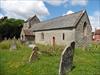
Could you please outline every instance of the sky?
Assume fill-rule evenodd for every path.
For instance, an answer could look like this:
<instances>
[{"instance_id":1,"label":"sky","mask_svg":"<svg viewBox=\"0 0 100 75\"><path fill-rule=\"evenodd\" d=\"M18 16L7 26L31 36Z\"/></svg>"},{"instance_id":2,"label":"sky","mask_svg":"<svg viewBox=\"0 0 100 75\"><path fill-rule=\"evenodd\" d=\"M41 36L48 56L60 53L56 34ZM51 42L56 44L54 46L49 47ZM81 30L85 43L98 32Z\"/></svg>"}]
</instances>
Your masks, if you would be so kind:
<instances>
[{"instance_id":1,"label":"sky","mask_svg":"<svg viewBox=\"0 0 100 75\"><path fill-rule=\"evenodd\" d=\"M68 15L68 14L77 12L82 10L86 10L88 14L90 21L90 22L92 26L93 32L95 29L96 28L100 28L100 0L0 0L0 18L4 16L8 16L10 18L15 18L27 20L28 18L33 16L36 15L37 15L40 20L42 21L54 18L60 16Z\"/></svg>"}]
</instances>

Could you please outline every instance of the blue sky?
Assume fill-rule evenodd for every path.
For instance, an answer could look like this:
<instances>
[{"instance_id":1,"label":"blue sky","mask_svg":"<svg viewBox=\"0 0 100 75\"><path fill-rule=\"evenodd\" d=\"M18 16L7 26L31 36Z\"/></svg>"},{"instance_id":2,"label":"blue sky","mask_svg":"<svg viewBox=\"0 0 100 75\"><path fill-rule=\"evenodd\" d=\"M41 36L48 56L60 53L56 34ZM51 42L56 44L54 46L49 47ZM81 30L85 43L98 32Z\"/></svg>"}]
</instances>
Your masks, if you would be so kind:
<instances>
[{"instance_id":1,"label":"blue sky","mask_svg":"<svg viewBox=\"0 0 100 75\"><path fill-rule=\"evenodd\" d=\"M97 11L100 12L100 0L83 0L83 1L88 1L88 2L86 2L86 4L83 5L81 5L82 2L80 2L80 4L77 3L72 5L71 2L70 2L71 0L66 5L62 4L58 6L50 5L51 4L45 3L46 6L47 6L48 9L48 8L51 15L53 16L49 16L50 19L52 17L52 18L57 16L61 16L62 14L64 14L70 10L70 11L77 12L78 11L86 9L89 15L93 15L95 11ZM82 1L82 0L81 1Z\"/></svg>"},{"instance_id":2,"label":"blue sky","mask_svg":"<svg viewBox=\"0 0 100 75\"><path fill-rule=\"evenodd\" d=\"M91 23L93 29L98 28L100 28L100 0L0 0L0 17L7 16L10 18L12 17L13 18L18 18L26 20L27 19L30 17L35 15L36 14L40 19L41 20L46 20L54 18L60 16L66 15L71 13L78 12L78 11L86 9Z\"/></svg>"}]
</instances>

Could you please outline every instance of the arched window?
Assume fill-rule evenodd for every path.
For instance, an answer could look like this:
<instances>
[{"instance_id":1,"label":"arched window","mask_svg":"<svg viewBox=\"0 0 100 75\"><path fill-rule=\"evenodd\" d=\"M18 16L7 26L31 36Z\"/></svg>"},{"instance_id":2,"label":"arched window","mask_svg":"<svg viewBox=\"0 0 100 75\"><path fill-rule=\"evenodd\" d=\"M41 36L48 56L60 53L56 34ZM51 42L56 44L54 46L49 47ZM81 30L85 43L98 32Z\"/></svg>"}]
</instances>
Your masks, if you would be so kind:
<instances>
[{"instance_id":1,"label":"arched window","mask_svg":"<svg viewBox=\"0 0 100 75\"><path fill-rule=\"evenodd\" d=\"M41 40L44 40L44 33L41 33Z\"/></svg>"},{"instance_id":2,"label":"arched window","mask_svg":"<svg viewBox=\"0 0 100 75\"><path fill-rule=\"evenodd\" d=\"M63 32L62 36L62 39L65 40L65 34Z\"/></svg>"},{"instance_id":3,"label":"arched window","mask_svg":"<svg viewBox=\"0 0 100 75\"><path fill-rule=\"evenodd\" d=\"M83 36L87 36L87 23L85 22L83 26Z\"/></svg>"}]
</instances>

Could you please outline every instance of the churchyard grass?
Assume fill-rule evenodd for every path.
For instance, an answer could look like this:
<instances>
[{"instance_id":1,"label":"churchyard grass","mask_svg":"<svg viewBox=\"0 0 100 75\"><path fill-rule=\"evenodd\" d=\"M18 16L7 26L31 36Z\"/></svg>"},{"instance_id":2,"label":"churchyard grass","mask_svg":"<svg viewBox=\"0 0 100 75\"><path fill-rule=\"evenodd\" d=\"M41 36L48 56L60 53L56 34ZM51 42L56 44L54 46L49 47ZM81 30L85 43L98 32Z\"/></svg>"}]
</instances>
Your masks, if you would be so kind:
<instances>
[{"instance_id":1,"label":"churchyard grass","mask_svg":"<svg viewBox=\"0 0 100 75\"><path fill-rule=\"evenodd\" d=\"M61 46L57 46L54 48L52 48L52 47L48 45L49 46L45 46L43 45L37 44L39 48L40 53L39 51L38 59L30 63L28 62L30 54L31 54L32 50L32 49L27 47L27 46L23 44L22 46L21 43L17 41L17 46L18 44L17 48L18 46L17 50L12 50L8 49L10 48L8 44L10 44L10 41L4 41L2 45L2 41L0 44L0 75L58 75L59 66L60 60L61 52L64 48ZM75 49L74 60L74 64L75 68L70 72L69 71L69 75L100 75L100 45L94 44L91 45L86 49L79 48ZM8 45L7 47L5 46ZM6 47L3 47L4 46Z\"/></svg>"},{"instance_id":2,"label":"churchyard grass","mask_svg":"<svg viewBox=\"0 0 100 75\"><path fill-rule=\"evenodd\" d=\"M83 51L81 48L77 48L75 51L74 60L74 64L75 68L68 74L71 75L100 75L100 44L94 44L90 45L87 49L83 49Z\"/></svg>"}]
</instances>

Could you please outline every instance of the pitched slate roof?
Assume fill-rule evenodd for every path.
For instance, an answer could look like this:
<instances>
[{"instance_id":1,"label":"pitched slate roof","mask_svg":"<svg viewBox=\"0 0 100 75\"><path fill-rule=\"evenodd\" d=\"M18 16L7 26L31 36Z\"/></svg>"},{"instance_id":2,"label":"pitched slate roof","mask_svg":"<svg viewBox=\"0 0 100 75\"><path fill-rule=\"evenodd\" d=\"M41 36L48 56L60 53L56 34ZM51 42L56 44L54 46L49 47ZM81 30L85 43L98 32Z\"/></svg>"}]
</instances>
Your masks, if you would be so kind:
<instances>
[{"instance_id":1,"label":"pitched slate roof","mask_svg":"<svg viewBox=\"0 0 100 75\"><path fill-rule=\"evenodd\" d=\"M37 19L37 16L35 15L31 17L29 17L26 21L26 22L31 21L36 17Z\"/></svg>"},{"instance_id":2,"label":"pitched slate roof","mask_svg":"<svg viewBox=\"0 0 100 75\"><path fill-rule=\"evenodd\" d=\"M31 29L34 31L46 30L51 29L56 29L63 28L74 27L77 25L74 23L77 23L85 11L82 11L78 12L71 14L63 16L58 17L47 21L45 21L35 24L34 25Z\"/></svg>"}]
</instances>

